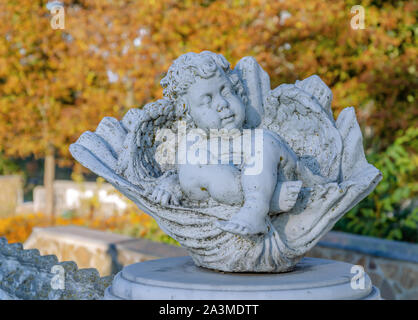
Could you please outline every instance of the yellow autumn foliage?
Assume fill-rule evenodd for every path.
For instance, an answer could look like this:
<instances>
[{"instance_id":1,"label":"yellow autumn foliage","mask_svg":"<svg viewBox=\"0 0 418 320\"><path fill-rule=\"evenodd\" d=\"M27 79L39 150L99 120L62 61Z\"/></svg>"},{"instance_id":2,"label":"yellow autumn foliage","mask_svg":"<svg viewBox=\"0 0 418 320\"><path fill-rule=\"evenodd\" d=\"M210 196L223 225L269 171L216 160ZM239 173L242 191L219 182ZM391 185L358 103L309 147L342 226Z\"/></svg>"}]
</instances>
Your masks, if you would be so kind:
<instances>
[{"instance_id":1,"label":"yellow autumn foliage","mask_svg":"<svg viewBox=\"0 0 418 320\"><path fill-rule=\"evenodd\" d=\"M9 243L20 242L24 242L30 235L34 227L64 226L69 225L81 226L99 230L113 232L135 237L139 237L151 240L173 244L178 244L162 232L159 228L154 219L144 213L128 212L122 215L106 217L98 217L93 219L77 216L67 218L59 216L53 220L42 213L37 213L21 215L17 215L4 218L0 218L0 237L6 237Z\"/></svg>"}]
</instances>

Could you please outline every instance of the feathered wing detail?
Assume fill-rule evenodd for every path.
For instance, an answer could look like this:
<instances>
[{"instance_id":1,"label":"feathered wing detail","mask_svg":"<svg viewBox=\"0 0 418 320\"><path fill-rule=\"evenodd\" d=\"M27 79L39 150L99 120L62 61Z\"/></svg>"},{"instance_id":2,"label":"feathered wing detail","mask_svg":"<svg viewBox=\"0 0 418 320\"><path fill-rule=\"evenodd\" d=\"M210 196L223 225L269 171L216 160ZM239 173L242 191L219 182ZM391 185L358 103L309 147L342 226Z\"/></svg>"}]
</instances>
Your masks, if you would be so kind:
<instances>
[{"instance_id":1,"label":"feathered wing detail","mask_svg":"<svg viewBox=\"0 0 418 320\"><path fill-rule=\"evenodd\" d=\"M329 178L333 182L322 185L316 185L311 188L304 188L300 194L297 204L291 211L272 217L272 224L276 233L273 235L276 247L280 249L281 255L292 261L302 256L314 246L334 225L341 217L369 194L381 179L381 172L367 162L364 154L361 131L357 122L353 108L347 108L342 111L337 121L334 121L330 107L333 94L318 76L312 76L293 85L284 84L271 91L264 104L265 112L264 127L277 133L281 136L313 172Z\"/></svg>"},{"instance_id":2,"label":"feathered wing detail","mask_svg":"<svg viewBox=\"0 0 418 320\"><path fill-rule=\"evenodd\" d=\"M128 128L128 132L122 144L122 150L119 156L116 170L118 174L122 175L130 182L135 185L140 185L147 189L144 184L148 184L148 189L154 187L154 184L163 173L159 165L154 156L157 146L155 142L155 137L158 129L172 124L174 120L174 106L168 101L163 99L146 105L142 110L136 109L130 109L137 111L128 112L122 121Z\"/></svg>"},{"instance_id":3,"label":"feathered wing detail","mask_svg":"<svg viewBox=\"0 0 418 320\"><path fill-rule=\"evenodd\" d=\"M364 154L361 131L356 119L353 108L346 108L341 113L336 123L337 128L342 138L343 145L341 171L342 181L338 183L329 183L325 185L318 185L302 194L298 205L291 211L275 217L273 223L279 235L279 241L285 241L287 248L285 255L289 258L301 256L311 249L334 225L342 216L356 205L373 190L382 178L382 173L367 161Z\"/></svg>"},{"instance_id":4,"label":"feathered wing detail","mask_svg":"<svg viewBox=\"0 0 418 320\"><path fill-rule=\"evenodd\" d=\"M106 117L99 124L95 132L88 131L82 134L75 144L70 145L70 151L75 159L95 173L103 177L114 185L128 186L136 194L147 195L164 175L154 155L156 149L155 136L157 131L163 124L167 126L174 122L174 108L171 103L166 100L159 100L146 106L142 109L130 109L120 122L114 118Z\"/></svg>"},{"instance_id":5,"label":"feathered wing detail","mask_svg":"<svg viewBox=\"0 0 418 320\"><path fill-rule=\"evenodd\" d=\"M242 82L248 97L246 112L245 126L248 128L255 128L260 125L264 116L263 101L270 91L270 80L269 76L262 68L253 57L244 57L238 62L233 71L233 73L237 74L239 78Z\"/></svg>"},{"instance_id":6,"label":"feathered wing detail","mask_svg":"<svg viewBox=\"0 0 418 320\"><path fill-rule=\"evenodd\" d=\"M310 94L312 99L316 101L322 108L326 113L333 124L334 120L333 114L331 109L331 105L333 97L332 91L330 89L317 75L313 75L301 81L299 80L295 81L295 86Z\"/></svg>"},{"instance_id":7,"label":"feathered wing detail","mask_svg":"<svg viewBox=\"0 0 418 320\"><path fill-rule=\"evenodd\" d=\"M333 181L338 181L340 174L340 168L342 149L342 140L334 121L320 104L315 95L317 92L311 89L316 88L312 84L308 87L312 92L305 91L296 85L284 84L271 91L264 102L265 115L263 126L268 129L280 135L300 158L305 165L310 168L313 173L321 175L328 178ZM323 85L322 81L320 79L309 82L316 82L318 88Z\"/></svg>"}]
</instances>

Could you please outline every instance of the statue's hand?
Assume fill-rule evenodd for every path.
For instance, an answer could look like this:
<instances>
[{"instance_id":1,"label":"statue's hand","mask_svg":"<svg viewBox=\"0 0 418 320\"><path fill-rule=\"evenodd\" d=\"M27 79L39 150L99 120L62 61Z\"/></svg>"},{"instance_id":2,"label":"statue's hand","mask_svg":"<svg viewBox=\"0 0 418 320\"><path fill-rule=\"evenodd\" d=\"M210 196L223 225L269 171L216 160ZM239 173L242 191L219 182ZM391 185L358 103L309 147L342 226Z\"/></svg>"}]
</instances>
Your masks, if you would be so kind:
<instances>
[{"instance_id":1,"label":"statue's hand","mask_svg":"<svg viewBox=\"0 0 418 320\"><path fill-rule=\"evenodd\" d=\"M282 185L279 198L279 205L280 209L284 212L286 212L292 209L296 203L298 196L302 186L302 181L287 181L282 183Z\"/></svg>"},{"instance_id":2,"label":"statue's hand","mask_svg":"<svg viewBox=\"0 0 418 320\"><path fill-rule=\"evenodd\" d=\"M181 199L182 201L183 194L181 190L177 174L172 174L161 179L155 188L152 192L150 198L154 202L160 204L164 206L171 205L180 205Z\"/></svg>"},{"instance_id":3,"label":"statue's hand","mask_svg":"<svg viewBox=\"0 0 418 320\"><path fill-rule=\"evenodd\" d=\"M297 164L297 174L299 178L299 179L303 181L304 186L323 185L330 183L335 181L326 177L320 176L322 175L315 174L305 165L300 161L298 161Z\"/></svg>"}]
</instances>

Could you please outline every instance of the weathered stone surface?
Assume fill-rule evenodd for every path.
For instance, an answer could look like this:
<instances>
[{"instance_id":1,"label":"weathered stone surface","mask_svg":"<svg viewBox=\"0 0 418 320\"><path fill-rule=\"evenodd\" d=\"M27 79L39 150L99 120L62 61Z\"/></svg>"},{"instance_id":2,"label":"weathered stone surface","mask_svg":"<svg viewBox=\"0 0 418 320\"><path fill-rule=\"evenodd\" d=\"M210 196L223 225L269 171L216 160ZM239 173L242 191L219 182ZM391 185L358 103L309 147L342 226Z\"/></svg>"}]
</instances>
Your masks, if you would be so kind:
<instances>
[{"instance_id":1,"label":"weathered stone surface","mask_svg":"<svg viewBox=\"0 0 418 320\"><path fill-rule=\"evenodd\" d=\"M330 254L331 259L339 261L344 261L349 260L348 257L347 257L345 252L334 252Z\"/></svg>"},{"instance_id":2,"label":"weathered stone surface","mask_svg":"<svg viewBox=\"0 0 418 320\"><path fill-rule=\"evenodd\" d=\"M365 236L341 232L330 232L321 239L321 246L331 248L348 250L368 255L401 261L408 261L418 263L418 245L411 243L381 239L375 237Z\"/></svg>"},{"instance_id":3,"label":"weathered stone surface","mask_svg":"<svg viewBox=\"0 0 418 320\"><path fill-rule=\"evenodd\" d=\"M102 276L113 274L121 270L122 266L133 263L164 257L188 255L183 248L156 243L143 239L137 239L121 235L93 230L81 227L71 226L59 226L61 227L35 228L23 246L27 249L36 248L43 254L52 254L57 256L60 261L70 260L75 261L80 268L96 268Z\"/></svg>"},{"instance_id":4,"label":"weathered stone surface","mask_svg":"<svg viewBox=\"0 0 418 320\"><path fill-rule=\"evenodd\" d=\"M397 263L395 262L391 262L393 263L384 263L380 264L380 267L385 276L389 278L395 278L397 275L399 271L399 267Z\"/></svg>"},{"instance_id":5,"label":"weathered stone surface","mask_svg":"<svg viewBox=\"0 0 418 320\"><path fill-rule=\"evenodd\" d=\"M381 295L383 299L391 300L393 300L395 299L395 295L394 291L392 287L389 283L388 280L384 280L381 286L380 285Z\"/></svg>"},{"instance_id":6,"label":"weathered stone surface","mask_svg":"<svg viewBox=\"0 0 418 320\"><path fill-rule=\"evenodd\" d=\"M76 264L71 261L59 262L56 256L51 255L41 256L38 250L34 249L30 250L23 250L22 245L18 243L8 244L5 238L0 238L0 300L27 299L31 299L40 300L44 299L53 300L87 300L102 299L105 288L109 286L113 277L100 278L96 269L78 269Z\"/></svg>"},{"instance_id":7,"label":"weathered stone surface","mask_svg":"<svg viewBox=\"0 0 418 320\"><path fill-rule=\"evenodd\" d=\"M393 287L396 293L397 297L399 297L401 293L402 294L404 292L403 288L396 282L394 282L393 285Z\"/></svg>"},{"instance_id":8,"label":"weathered stone surface","mask_svg":"<svg viewBox=\"0 0 418 320\"><path fill-rule=\"evenodd\" d=\"M371 270L375 270L377 267L375 261L371 258L370 260L369 258L369 263L368 268Z\"/></svg>"},{"instance_id":9,"label":"weathered stone surface","mask_svg":"<svg viewBox=\"0 0 418 320\"><path fill-rule=\"evenodd\" d=\"M399 299L406 300L418 300L418 290L415 290L407 292L399 297L401 298Z\"/></svg>"},{"instance_id":10,"label":"weathered stone surface","mask_svg":"<svg viewBox=\"0 0 418 320\"><path fill-rule=\"evenodd\" d=\"M418 274L416 274L416 268L414 271L413 269L406 266L405 265L402 269L402 274L400 279L400 283L404 288L408 289L417 288L418 286ZM414 275L416 276L411 276Z\"/></svg>"},{"instance_id":11,"label":"weathered stone surface","mask_svg":"<svg viewBox=\"0 0 418 320\"><path fill-rule=\"evenodd\" d=\"M379 288L380 288L381 284L383 280L382 276L376 273L372 272L368 272L368 274L373 284L374 285Z\"/></svg>"},{"instance_id":12,"label":"weathered stone surface","mask_svg":"<svg viewBox=\"0 0 418 320\"><path fill-rule=\"evenodd\" d=\"M355 263L355 264L360 265L364 267L366 267L367 263L366 265L367 261L367 257L363 255L361 255L360 258L358 258L356 262Z\"/></svg>"},{"instance_id":13,"label":"weathered stone surface","mask_svg":"<svg viewBox=\"0 0 418 320\"><path fill-rule=\"evenodd\" d=\"M107 117L102 120L95 132L86 132L69 148L72 154L80 163L104 178L135 203L140 209L154 217L163 230L185 248L198 266L233 272L288 272L332 227L339 218L370 193L381 179L381 172L368 163L364 154L361 131L353 108L344 108L336 121L332 115L331 107L332 93L323 81L315 75L294 84L284 84L271 91L269 76L252 57L244 57L232 71L228 61L221 55L206 51L201 53L188 53L175 60L162 81L164 98L146 105L142 109L129 113L120 121ZM225 148L218 157L218 134L224 141L237 136L244 141L239 151ZM196 149L208 145L208 134L216 146L198 150L198 154L215 156L216 162L190 160L189 155L196 155ZM191 138L187 129L195 129L191 134L200 141L190 147ZM261 160L253 165L252 144ZM162 149L175 154L165 163ZM239 163L229 163L230 157L239 157ZM221 164L216 160L226 159L229 165ZM254 139L246 129L254 130ZM213 130L217 131L216 138L212 137Z\"/></svg>"}]
</instances>

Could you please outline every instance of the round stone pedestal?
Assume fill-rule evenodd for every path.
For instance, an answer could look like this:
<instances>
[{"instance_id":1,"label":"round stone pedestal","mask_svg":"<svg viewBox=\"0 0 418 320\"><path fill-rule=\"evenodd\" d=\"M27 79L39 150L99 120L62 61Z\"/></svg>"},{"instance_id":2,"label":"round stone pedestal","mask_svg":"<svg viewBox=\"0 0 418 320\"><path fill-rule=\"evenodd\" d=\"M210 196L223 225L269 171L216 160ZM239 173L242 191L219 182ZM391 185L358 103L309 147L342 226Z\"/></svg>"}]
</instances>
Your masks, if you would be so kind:
<instances>
[{"instance_id":1,"label":"round stone pedestal","mask_svg":"<svg viewBox=\"0 0 418 320\"><path fill-rule=\"evenodd\" d=\"M364 282L361 278L352 285L353 277L359 278L360 273L351 270L353 265L346 263L329 260L310 258L303 258L293 271L286 273L225 273L197 267L190 257L177 257L149 261L133 264L125 267L115 277L112 284L105 292L105 299L156 300L165 300L169 299L180 300L239 300L322 299L380 299L379 290L373 286L369 277L364 273Z\"/></svg>"}]
</instances>

